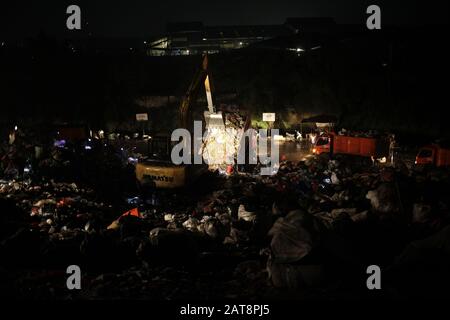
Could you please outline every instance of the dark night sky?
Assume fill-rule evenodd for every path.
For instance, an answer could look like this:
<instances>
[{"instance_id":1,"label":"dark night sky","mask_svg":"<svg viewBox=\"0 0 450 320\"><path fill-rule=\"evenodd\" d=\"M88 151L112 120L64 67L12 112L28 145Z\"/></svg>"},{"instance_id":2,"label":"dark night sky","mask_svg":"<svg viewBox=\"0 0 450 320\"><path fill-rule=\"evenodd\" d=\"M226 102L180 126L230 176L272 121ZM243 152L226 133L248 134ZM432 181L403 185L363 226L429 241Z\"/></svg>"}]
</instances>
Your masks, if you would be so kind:
<instances>
[{"instance_id":1,"label":"dark night sky","mask_svg":"<svg viewBox=\"0 0 450 320\"><path fill-rule=\"evenodd\" d=\"M35 36L39 31L43 31L47 34L57 36L64 36L69 34L64 25L67 17L65 12L68 5L77 3L81 8L84 33L90 33L94 36L133 37L143 37L162 33L167 22L174 21L202 21L208 25L253 24L282 24L286 17L299 16L303 17L316 16L331 16L339 23L365 23L366 15L365 10L369 4L379 4L382 10L382 24L402 24L447 23L449 9L448 0L393 0L389 1L357 0L243 0L165 0L161 1L147 0L108 1L104 0L93 1L65 0L57 1L34 1L30 3L17 0L15 4L1 5L0 36L4 38L23 38L29 36Z\"/></svg>"}]
</instances>

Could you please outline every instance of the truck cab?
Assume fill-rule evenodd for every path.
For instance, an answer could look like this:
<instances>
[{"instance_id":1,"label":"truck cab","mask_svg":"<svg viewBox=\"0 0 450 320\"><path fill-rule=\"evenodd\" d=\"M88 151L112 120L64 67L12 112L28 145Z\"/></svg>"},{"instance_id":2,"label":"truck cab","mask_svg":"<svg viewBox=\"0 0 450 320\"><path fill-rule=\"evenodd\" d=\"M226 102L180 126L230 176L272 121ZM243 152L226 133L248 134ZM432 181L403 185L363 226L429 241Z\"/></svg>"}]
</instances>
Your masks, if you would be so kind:
<instances>
[{"instance_id":1,"label":"truck cab","mask_svg":"<svg viewBox=\"0 0 450 320\"><path fill-rule=\"evenodd\" d=\"M436 144L425 146L420 149L416 157L415 162L416 165L433 165L437 167L441 167L450 166L450 148L446 147Z\"/></svg>"},{"instance_id":2,"label":"truck cab","mask_svg":"<svg viewBox=\"0 0 450 320\"><path fill-rule=\"evenodd\" d=\"M331 137L329 136L323 135L319 137L313 147L312 152L313 154L318 155L322 154L323 153L330 153L331 149Z\"/></svg>"},{"instance_id":3,"label":"truck cab","mask_svg":"<svg viewBox=\"0 0 450 320\"><path fill-rule=\"evenodd\" d=\"M416 157L415 162L416 165L421 165L434 164L435 154L435 148L432 146L427 146L420 149Z\"/></svg>"}]
</instances>

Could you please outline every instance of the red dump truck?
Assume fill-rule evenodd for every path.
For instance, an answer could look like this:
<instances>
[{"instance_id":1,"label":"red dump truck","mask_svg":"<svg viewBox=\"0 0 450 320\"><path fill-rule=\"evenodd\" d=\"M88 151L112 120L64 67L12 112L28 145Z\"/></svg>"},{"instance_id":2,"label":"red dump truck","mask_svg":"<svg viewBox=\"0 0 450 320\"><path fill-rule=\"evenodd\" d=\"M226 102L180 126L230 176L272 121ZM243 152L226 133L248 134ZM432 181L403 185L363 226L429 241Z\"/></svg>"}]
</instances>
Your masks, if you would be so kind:
<instances>
[{"instance_id":1,"label":"red dump truck","mask_svg":"<svg viewBox=\"0 0 450 320\"><path fill-rule=\"evenodd\" d=\"M438 167L450 166L450 148L444 148L436 144L432 144L421 148L418 153L416 157L415 164L418 165L434 165Z\"/></svg>"},{"instance_id":2,"label":"red dump truck","mask_svg":"<svg viewBox=\"0 0 450 320\"><path fill-rule=\"evenodd\" d=\"M319 137L313 147L312 152L317 155L324 153L337 154L347 154L368 157L380 158L384 157L388 158L389 154L389 141L387 138L363 137L358 137L338 135L334 133L328 133L327 135Z\"/></svg>"}]
</instances>

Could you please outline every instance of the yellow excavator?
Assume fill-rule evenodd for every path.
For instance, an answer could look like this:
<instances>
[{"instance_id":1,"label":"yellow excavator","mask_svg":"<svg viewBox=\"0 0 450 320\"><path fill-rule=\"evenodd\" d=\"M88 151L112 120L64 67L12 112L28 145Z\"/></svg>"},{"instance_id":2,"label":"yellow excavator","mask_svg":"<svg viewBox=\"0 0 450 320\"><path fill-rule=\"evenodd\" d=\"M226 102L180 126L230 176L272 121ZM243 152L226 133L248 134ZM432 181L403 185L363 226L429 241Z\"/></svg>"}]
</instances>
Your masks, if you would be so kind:
<instances>
[{"instance_id":1,"label":"yellow excavator","mask_svg":"<svg viewBox=\"0 0 450 320\"><path fill-rule=\"evenodd\" d=\"M136 178L141 185L151 186L157 188L178 188L183 187L193 181L208 169L205 164L187 164L176 165L171 162L171 151L174 144L179 142L171 142L171 135L166 136L156 136L149 139L148 154L147 158L139 162L136 166ZM213 104L210 79L210 73L208 67L208 56L205 54L202 59L202 63L195 74L186 93L182 99L179 109L179 127L192 132L192 107L203 83L205 89L208 106L208 110L203 113L206 128L210 127L225 128L223 117L221 112L217 112Z\"/></svg>"}]
</instances>

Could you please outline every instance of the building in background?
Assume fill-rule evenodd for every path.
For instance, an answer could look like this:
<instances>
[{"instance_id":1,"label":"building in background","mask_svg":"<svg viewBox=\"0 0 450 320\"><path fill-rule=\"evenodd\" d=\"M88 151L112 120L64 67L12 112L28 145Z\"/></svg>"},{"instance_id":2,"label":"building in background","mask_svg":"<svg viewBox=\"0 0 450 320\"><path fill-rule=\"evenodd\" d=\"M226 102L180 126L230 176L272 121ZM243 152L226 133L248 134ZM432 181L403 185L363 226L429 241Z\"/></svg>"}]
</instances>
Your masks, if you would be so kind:
<instances>
[{"instance_id":1,"label":"building in background","mask_svg":"<svg viewBox=\"0 0 450 320\"><path fill-rule=\"evenodd\" d=\"M332 18L319 18L288 18L284 24L276 25L253 25L231 26L206 26L201 22L190 22L168 23L165 35L147 42L147 54L151 56L174 55L187 55L207 53L211 54L228 50L241 49L253 44L276 38L289 36L300 35L304 33L329 33L337 26Z\"/></svg>"}]
</instances>

